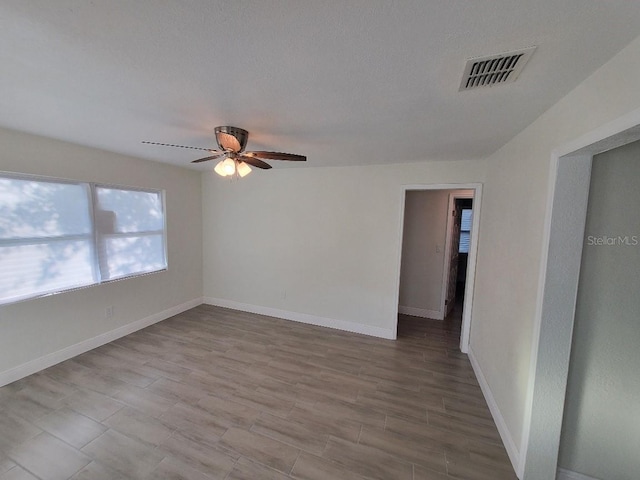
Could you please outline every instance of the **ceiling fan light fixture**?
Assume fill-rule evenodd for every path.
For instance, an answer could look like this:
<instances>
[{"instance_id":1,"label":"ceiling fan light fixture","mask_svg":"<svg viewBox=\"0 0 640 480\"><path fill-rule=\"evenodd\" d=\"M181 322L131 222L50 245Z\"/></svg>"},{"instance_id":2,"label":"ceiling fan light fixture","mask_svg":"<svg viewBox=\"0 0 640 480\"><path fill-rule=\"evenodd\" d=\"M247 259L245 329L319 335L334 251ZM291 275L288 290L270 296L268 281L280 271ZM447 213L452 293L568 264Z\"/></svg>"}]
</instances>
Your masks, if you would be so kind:
<instances>
[{"instance_id":1,"label":"ceiling fan light fixture","mask_svg":"<svg viewBox=\"0 0 640 480\"><path fill-rule=\"evenodd\" d=\"M215 173L216 173L221 176L224 177L228 175L225 169L225 160L221 160L223 161L218 162L216 166L214 168Z\"/></svg>"},{"instance_id":2,"label":"ceiling fan light fixture","mask_svg":"<svg viewBox=\"0 0 640 480\"><path fill-rule=\"evenodd\" d=\"M230 158L226 158L222 163L222 167L224 171L226 176L232 175L236 173L236 164L234 159Z\"/></svg>"},{"instance_id":3,"label":"ceiling fan light fixture","mask_svg":"<svg viewBox=\"0 0 640 480\"><path fill-rule=\"evenodd\" d=\"M244 162L238 162L237 167L236 165L236 170L239 176L242 178L249 174L252 170L250 166Z\"/></svg>"},{"instance_id":4,"label":"ceiling fan light fixture","mask_svg":"<svg viewBox=\"0 0 640 480\"><path fill-rule=\"evenodd\" d=\"M237 178L243 178L252 171L252 167L265 170L273 168L265 160L298 161L306 161L306 156L281 152L265 151L245 151L249 131L240 128L231 126L219 126L214 129L217 143L220 150L216 149L145 141L141 143L155 145L208 151L208 156L191 161L195 164L220 159L214 168L215 173L223 177L231 176Z\"/></svg>"},{"instance_id":5,"label":"ceiling fan light fixture","mask_svg":"<svg viewBox=\"0 0 640 480\"><path fill-rule=\"evenodd\" d=\"M214 169L217 174L223 177L232 176L238 176L242 178L249 174L252 170L249 165L244 162L237 160L233 158L227 158L217 163Z\"/></svg>"}]
</instances>

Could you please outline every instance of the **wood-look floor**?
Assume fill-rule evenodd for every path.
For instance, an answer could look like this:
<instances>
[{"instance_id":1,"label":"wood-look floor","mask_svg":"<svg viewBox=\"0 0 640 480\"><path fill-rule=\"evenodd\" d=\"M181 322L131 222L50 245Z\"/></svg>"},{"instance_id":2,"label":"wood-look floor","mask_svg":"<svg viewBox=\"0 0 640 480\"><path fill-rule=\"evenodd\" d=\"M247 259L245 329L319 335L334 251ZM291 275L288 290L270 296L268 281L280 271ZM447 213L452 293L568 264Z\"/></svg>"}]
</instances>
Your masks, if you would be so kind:
<instances>
[{"instance_id":1,"label":"wood-look floor","mask_svg":"<svg viewBox=\"0 0 640 480\"><path fill-rule=\"evenodd\" d=\"M203 305L55 366L0 389L0 479L194 479L256 480L313 479L501 480L516 479L466 356L458 352L459 322L439 322L401 316L398 341L384 340Z\"/></svg>"}]
</instances>

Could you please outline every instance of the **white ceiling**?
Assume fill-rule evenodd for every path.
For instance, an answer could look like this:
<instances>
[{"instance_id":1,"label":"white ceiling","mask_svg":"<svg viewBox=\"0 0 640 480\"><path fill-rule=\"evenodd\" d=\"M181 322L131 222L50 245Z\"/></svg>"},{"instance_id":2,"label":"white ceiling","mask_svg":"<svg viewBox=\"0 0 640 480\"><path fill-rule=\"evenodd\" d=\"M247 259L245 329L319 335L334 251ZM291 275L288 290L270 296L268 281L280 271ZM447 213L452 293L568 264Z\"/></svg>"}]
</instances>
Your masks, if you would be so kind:
<instances>
[{"instance_id":1,"label":"white ceiling","mask_svg":"<svg viewBox=\"0 0 640 480\"><path fill-rule=\"evenodd\" d=\"M248 149L275 150L308 155L308 166L372 164L483 157L494 152L637 36L640 31L640 2L636 0L288 0L223 1L203 0L1 0L0 7L0 125L112 151L186 166L199 155L197 151L142 145L143 140L216 148L212 130L216 125L234 125L250 130ZM498 53L533 45L539 46L516 83L458 93L466 58Z\"/></svg>"}]
</instances>

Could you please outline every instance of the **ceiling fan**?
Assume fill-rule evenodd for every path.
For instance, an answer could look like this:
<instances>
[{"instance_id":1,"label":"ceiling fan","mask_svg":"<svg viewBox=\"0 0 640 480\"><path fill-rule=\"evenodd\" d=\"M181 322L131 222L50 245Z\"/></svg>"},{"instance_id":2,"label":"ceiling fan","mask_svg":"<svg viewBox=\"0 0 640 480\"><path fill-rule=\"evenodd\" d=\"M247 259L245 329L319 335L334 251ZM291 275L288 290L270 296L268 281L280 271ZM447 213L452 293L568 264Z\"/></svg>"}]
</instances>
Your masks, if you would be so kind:
<instances>
[{"instance_id":1,"label":"ceiling fan","mask_svg":"<svg viewBox=\"0 0 640 480\"><path fill-rule=\"evenodd\" d=\"M156 145L208 151L210 156L194 160L190 163L199 163L217 159L221 159L213 170L221 176L236 176L243 177L252 171L250 166L262 169L269 169L273 167L262 160L307 161L305 156L279 152L259 151L244 151L250 132L240 128L231 126L217 126L214 131L219 149L213 149L145 141L141 143Z\"/></svg>"}]
</instances>

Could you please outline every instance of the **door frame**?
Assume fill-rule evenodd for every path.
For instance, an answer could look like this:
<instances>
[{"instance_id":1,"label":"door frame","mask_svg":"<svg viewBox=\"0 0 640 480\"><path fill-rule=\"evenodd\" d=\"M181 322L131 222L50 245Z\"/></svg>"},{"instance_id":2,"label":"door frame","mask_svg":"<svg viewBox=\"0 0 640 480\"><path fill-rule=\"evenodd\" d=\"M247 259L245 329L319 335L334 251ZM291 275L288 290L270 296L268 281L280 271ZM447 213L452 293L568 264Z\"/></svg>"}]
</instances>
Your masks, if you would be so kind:
<instances>
[{"instance_id":1,"label":"door frame","mask_svg":"<svg viewBox=\"0 0 640 480\"><path fill-rule=\"evenodd\" d=\"M443 319L446 318L446 300L450 269L451 251L451 246L453 226L452 218L450 213L455 207L455 200L459 198L462 199L474 199L474 195L475 191L468 191L466 192L454 192L449 194L448 205L446 228L445 248L444 253L444 265L442 285L443 285L440 306L440 311L443 312ZM472 219L472 228L471 235L473 235L473 216ZM466 283L466 276L465 278L465 285Z\"/></svg>"},{"instance_id":2,"label":"door frame","mask_svg":"<svg viewBox=\"0 0 640 480\"><path fill-rule=\"evenodd\" d=\"M395 306L396 310L394 319L395 325L393 331L397 333L397 327L400 281L402 251L404 228L406 194L410 191L433 190L473 190L474 206L474 211L471 234L463 306L463 315L460 340L460 350L464 353L468 353L469 348L475 278L479 231L479 226L482 203L482 183L453 183L451 184L422 184L402 185L401 190L400 215L397 254L396 284L395 291Z\"/></svg>"},{"instance_id":3,"label":"door frame","mask_svg":"<svg viewBox=\"0 0 640 480\"><path fill-rule=\"evenodd\" d=\"M533 480L541 478L556 478L558 456L567 383L580 268L593 156L635 141L640 140L640 108L591 131L574 141L563 145L552 152L549 176L549 183L538 288L531 359L519 460L517 468L518 477L524 480Z\"/></svg>"}]
</instances>

